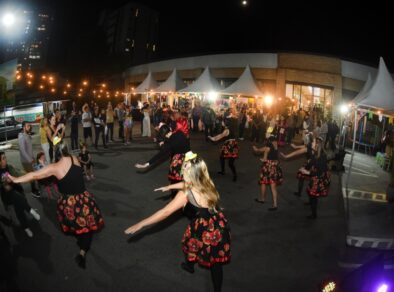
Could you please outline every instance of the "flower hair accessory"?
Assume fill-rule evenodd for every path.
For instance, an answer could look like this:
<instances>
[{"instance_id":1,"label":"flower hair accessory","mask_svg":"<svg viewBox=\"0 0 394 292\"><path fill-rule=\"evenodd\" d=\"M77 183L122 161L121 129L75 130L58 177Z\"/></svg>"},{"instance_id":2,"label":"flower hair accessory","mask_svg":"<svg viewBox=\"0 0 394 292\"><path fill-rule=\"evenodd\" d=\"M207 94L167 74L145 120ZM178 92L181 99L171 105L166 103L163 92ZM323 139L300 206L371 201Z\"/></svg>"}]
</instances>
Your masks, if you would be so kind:
<instances>
[{"instance_id":1,"label":"flower hair accessory","mask_svg":"<svg viewBox=\"0 0 394 292\"><path fill-rule=\"evenodd\" d=\"M188 151L185 155L185 162L187 162L196 158L197 156L197 154L192 152L193 151Z\"/></svg>"}]
</instances>

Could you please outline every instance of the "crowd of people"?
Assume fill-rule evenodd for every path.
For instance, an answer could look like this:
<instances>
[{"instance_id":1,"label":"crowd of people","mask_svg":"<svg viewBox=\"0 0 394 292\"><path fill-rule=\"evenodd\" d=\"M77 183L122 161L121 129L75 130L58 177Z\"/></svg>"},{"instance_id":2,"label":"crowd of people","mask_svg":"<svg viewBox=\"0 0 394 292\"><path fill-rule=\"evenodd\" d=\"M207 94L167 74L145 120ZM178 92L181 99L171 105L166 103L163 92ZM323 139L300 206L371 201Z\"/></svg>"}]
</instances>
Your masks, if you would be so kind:
<instances>
[{"instance_id":1,"label":"crowd of people","mask_svg":"<svg viewBox=\"0 0 394 292\"><path fill-rule=\"evenodd\" d=\"M30 182L33 196L39 198L44 187L48 196L53 192L59 193L57 208L58 220L63 233L75 235L80 250L75 259L79 267L86 268L86 255L91 246L93 234L103 228L104 220L94 197L85 187L84 176L87 181L94 179L92 155L89 151L90 147L97 149L100 137L105 149L117 139L128 146L133 140L133 128L137 119L141 125L140 135L157 143L159 152L146 162L134 165L138 169L148 168L168 158L170 162L167 176L170 184L156 190L170 193L171 202L156 213L126 229L125 234L133 234L143 228L163 220L182 207L185 214L190 220L182 240L182 245L185 259L181 266L185 271L193 273L195 263L210 269L214 291L221 291L223 276L222 265L231 260L231 241L230 228L219 202L219 194L209 174L207 165L199 155L194 153L190 140L191 132L203 132L207 143L220 144L219 159L220 175L224 175L226 159L232 174L232 181L236 184L238 176L235 162L239 157L239 144L247 138L254 143L263 142L261 147L253 146L250 150L261 158L261 170L258 181L261 186L261 193L255 200L259 205L266 202L267 185L271 190L273 199L270 211L278 210L278 187L284 180L279 158L286 159L305 154L306 161L295 175L299 181L295 196L301 196L305 180L309 181L307 189L311 211L310 219L317 219L317 198L327 196L330 180L326 150L334 151L339 130L336 121L326 120L318 110L309 112L300 110L289 113L275 114L270 110L238 104L225 109L214 110L209 104L195 104L190 108L188 103L176 110L158 103L144 103L140 111L121 102L113 108L111 102L103 109L94 103L82 105L81 110L73 103L70 115L65 117L59 110L41 120L39 135L42 151L34 157L30 122L23 122L23 129L18 138L20 158L25 174L19 172L7 162L5 153L0 153L1 197L5 207L13 205L20 224L29 237L34 237L25 214L29 214L36 220L41 220L38 212L30 207L26 199L21 183ZM296 150L284 155L279 148L289 144ZM65 141L66 127L70 127L70 150ZM114 133L114 123L118 123L118 134ZM83 129L82 140L78 131L81 124ZM299 145L293 143L298 139Z\"/></svg>"}]
</instances>

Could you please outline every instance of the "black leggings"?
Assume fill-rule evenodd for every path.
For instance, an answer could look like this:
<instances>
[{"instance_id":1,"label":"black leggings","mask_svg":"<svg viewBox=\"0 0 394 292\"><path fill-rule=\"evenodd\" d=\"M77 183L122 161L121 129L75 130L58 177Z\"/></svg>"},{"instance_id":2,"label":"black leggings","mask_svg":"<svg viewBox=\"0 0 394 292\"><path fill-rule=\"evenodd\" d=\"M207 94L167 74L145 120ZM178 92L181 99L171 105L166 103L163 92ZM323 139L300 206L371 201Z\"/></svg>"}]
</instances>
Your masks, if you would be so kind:
<instances>
[{"instance_id":1,"label":"black leggings","mask_svg":"<svg viewBox=\"0 0 394 292\"><path fill-rule=\"evenodd\" d=\"M229 168L230 168L232 172L234 177L238 176L237 175L235 166L234 162L235 164L235 158L227 158L229 162ZM221 168L221 172L225 173L225 159L227 159L221 156L220 159Z\"/></svg>"},{"instance_id":2,"label":"black leggings","mask_svg":"<svg viewBox=\"0 0 394 292\"><path fill-rule=\"evenodd\" d=\"M223 279L223 269L222 264L218 263L214 264L210 267L212 284L213 284L214 292L221 292L221 290ZM185 262L189 267L190 269L194 269L194 266L195 262L191 262L186 260Z\"/></svg>"},{"instance_id":3,"label":"black leggings","mask_svg":"<svg viewBox=\"0 0 394 292\"><path fill-rule=\"evenodd\" d=\"M28 223L27 218L25 212L30 212L31 208L23 194L17 191L13 190L13 191L7 193L6 195L10 197L10 202L14 207L15 213L17 218L20 223L21 227L24 229L28 228Z\"/></svg>"},{"instance_id":4,"label":"black leggings","mask_svg":"<svg viewBox=\"0 0 394 292\"><path fill-rule=\"evenodd\" d=\"M312 214L313 217L317 217L317 210L318 198L314 196L310 196L309 199L310 204L311 208Z\"/></svg>"},{"instance_id":5,"label":"black leggings","mask_svg":"<svg viewBox=\"0 0 394 292\"><path fill-rule=\"evenodd\" d=\"M77 244L82 251L88 252L91 246L92 240L93 235L92 232L87 232L89 233L84 233L80 235L76 235L77 240Z\"/></svg>"},{"instance_id":6,"label":"black leggings","mask_svg":"<svg viewBox=\"0 0 394 292\"><path fill-rule=\"evenodd\" d=\"M305 179L300 178L302 179L298 179L298 194L301 195L303 190L304 180Z\"/></svg>"}]
</instances>

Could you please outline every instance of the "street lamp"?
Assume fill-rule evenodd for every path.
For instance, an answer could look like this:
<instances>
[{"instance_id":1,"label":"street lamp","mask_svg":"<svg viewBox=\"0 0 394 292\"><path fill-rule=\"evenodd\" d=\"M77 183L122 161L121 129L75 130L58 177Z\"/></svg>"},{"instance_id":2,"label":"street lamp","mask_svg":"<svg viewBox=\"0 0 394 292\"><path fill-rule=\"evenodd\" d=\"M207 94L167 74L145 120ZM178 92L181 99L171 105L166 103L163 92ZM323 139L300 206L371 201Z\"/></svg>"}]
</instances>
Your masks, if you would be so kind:
<instances>
[{"instance_id":1,"label":"street lamp","mask_svg":"<svg viewBox=\"0 0 394 292\"><path fill-rule=\"evenodd\" d=\"M9 28L13 26L15 24L16 20L15 15L13 13L7 12L2 17L1 21L4 27Z\"/></svg>"}]
</instances>

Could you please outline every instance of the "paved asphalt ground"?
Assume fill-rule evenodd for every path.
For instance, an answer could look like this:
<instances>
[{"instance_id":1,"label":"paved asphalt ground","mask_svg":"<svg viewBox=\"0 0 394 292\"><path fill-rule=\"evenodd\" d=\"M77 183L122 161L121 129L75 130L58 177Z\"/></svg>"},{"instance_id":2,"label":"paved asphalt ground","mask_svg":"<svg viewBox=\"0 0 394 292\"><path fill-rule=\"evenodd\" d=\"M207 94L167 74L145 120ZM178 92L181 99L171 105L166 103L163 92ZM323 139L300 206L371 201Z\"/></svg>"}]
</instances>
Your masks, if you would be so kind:
<instances>
[{"instance_id":1,"label":"paved asphalt ground","mask_svg":"<svg viewBox=\"0 0 394 292\"><path fill-rule=\"evenodd\" d=\"M138 173L133 165L138 162L144 162L157 152L155 143L138 137L129 147L117 142L109 144L109 149L92 150L96 180L86 183L87 189L93 193L103 213L106 226L94 239L92 249L87 258L87 270L80 270L73 260L78 251L75 239L62 234L56 220L56 201L47 198L33 199L27 191L28 202L43 216L39 224L31 219L34 237L30 239L16 226L6 230L14 245L14 254L18 268L18 281L21 291L178 291L211 291L210 272L199 267L193 275L184 272L180 267L183 256L181 249L181 239L188 220L180 214L175 214L165 222L132 236L126 236L123 232L127 227L164 206L169 201L162 197L167 194L153 192L154 188L167 184L168 161L145 173ZM232 182L229 168L226 176L217 176L219 146L205 142L201 133L191 136L192 149L207 161L212 178L220 193L222 205L232 227L232 262L224 268L224 280L223 291L316 291L321 280L342 274L338 263L346 248L346 224L340 175L334 173L329 196L319 201L317 221L305 219L311 210L303 204L308 200L306 194L299 198L292 195L297 186L296 171L304 162L304 158L282 162L285 181L279 188L279 210L275 212L267 211L271 201L270 192L265 206L254 201L258 194L259 158L253 155L250 141L240 141L240 158L236 162L238 181ZM11 165L20 166L18 149L12 149L5 152ZM39 151L39 139L35 135L34 142L35 151ZM25 188L28 192L31 188L26 184ZM5 213L1 205L0 213ZM291 151L285 147L284 152Z\"/></svg>"}]
</instances>

